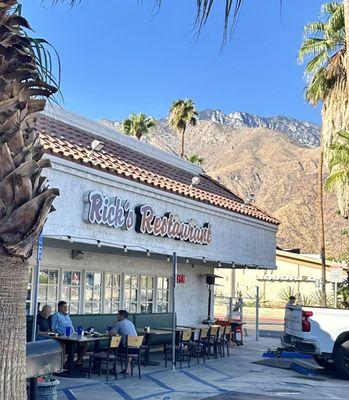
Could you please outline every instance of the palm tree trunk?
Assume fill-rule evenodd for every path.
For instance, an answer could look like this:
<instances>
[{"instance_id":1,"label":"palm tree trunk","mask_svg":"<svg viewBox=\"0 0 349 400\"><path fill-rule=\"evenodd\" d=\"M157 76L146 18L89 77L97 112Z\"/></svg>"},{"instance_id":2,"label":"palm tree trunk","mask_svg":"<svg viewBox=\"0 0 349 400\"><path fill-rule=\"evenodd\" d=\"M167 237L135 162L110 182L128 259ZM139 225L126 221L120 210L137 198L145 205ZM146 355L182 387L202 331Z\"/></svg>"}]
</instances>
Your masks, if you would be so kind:
<instances>
[{"instance_id":1,"label":"palm tree trunk","mask_svg":"<svg viewBox=\"0 0 349 400\"><path fill-rule=\"evenodd\" d=\"M344 15L345 23L346 39L346 43L349 44L349 0L343 0L344 6ZM346 71L347 81L348 93L349 91L349 58L347 54L346 57Z\"/></svg>"},{"instance_id":2,"label":"palm tree trunk","mask_svg":"<svg viewBox=\"0 0 349 400\"><path fill-rule=\"evenodd\" d=\"M185 129L182 129L181 134L181 155L180 153L181 158L184 158L185 150Z\"/></svg>"},{"instance_id":3,"label":"palm tree trunk","mask_svg":"<svg viewBox=\"0 0 349 400\"><path fill-rule=\"evenodd\" d=\"M319 205L320 231L320 251L322 271L321 296L322 306L326 307L327 302L326 295L326 264L325 245L325 241L324 218L323 195L323 160L324 156L322 143L321 145L320 150L320 155L318 177L318 183Z\"/></svg>"},{"instance_id":4,"label":"palm tree trunk","mask_svg":"<svg viewBox=\"0 0 349 400\"><path fill-rule=\"evenodd\" d=\"M13 400L26 400L25 370L26 340L25 303L27 280L27 267L28 263L20 258L8 256L0 255L0 357L0 399Z\"/></svg>"}]
</instances>

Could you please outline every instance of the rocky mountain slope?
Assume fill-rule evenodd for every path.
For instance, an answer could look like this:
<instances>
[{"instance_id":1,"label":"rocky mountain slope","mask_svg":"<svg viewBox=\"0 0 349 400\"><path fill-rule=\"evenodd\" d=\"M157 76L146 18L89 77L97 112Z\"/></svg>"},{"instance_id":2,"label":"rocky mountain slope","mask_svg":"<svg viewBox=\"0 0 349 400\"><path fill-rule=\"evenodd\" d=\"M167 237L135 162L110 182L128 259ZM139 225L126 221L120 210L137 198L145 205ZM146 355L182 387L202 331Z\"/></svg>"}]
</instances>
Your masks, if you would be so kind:
<instances>
[{"instance_id":1,"label":"rocky mountain slope","mask_svg":"<svg viewBox=\"0 0 349 400\"><path fill-rule=\"evenodd\" d=\"M264 118L245 113L233 113L226 115L218 110L207 110L199 113L200 119L196 127L189 128L186 137L186 154L197 154L205 160L203 166L206 172L213 176L242 197L255 196L255 204L280 219L282 223L278 235L278 245L284 248L299 247L303 253L318 253L318 226L317 171L319 152L317 146L319 142L319 126L308 122L302 122L284 117ZM348 237L339 234L344 221L335 215L337 208L336 201L333 196L326 194L325 203L326 238L328 255L335 256L348 248ZM167 120L162 120L151 131L144 140L167 151L178 152L178 136L167 124ZM120 124L114 121L102 120L103 124L120 130Z\"/></svg>"}]
</instances>

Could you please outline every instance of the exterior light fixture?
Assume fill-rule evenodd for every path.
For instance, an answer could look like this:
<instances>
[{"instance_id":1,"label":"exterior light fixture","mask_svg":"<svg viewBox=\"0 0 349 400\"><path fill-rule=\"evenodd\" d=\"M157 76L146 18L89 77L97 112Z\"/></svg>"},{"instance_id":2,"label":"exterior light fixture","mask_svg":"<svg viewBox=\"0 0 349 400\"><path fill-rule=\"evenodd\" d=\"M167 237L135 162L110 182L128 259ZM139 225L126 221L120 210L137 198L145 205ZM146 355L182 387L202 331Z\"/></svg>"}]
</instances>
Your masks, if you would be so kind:
<instances>
[{"instance_id":1,"label":"exterior light fixture","mask_svg":"<svg viewBox=\"0 0 349 400\"><path fill-rule=\"evenodd\" d=\"M199 184L201 180L202 179L198 176L193 176L191 180L191 186L195 186Z\"/></svg>"},{"instance_id":2,"label":"exterior light fixture","mask_svg":"<svg viewBox=\"0 0 349 400\"><path fill-rule=\"evenodd\" d=\"M97 240L97 245L99 249L100 247L101 249L102 245L100 241L101 240Z\"/></svg>"},{"instance_id":3,"label":"exterior light fixture","mask_svg":"<svg viewBox=\"0 0 349 400\"><path fill-rule=\"evenodd\" d=\"M203 263L206 263L206 260L204 256L203 259Z\"/></svg>"},{"instance_id":4,"label":"exterior light fixture","mask_svg":"<svg viewBox=\"0 0 349 400\"><path fill-rule=\"evenodd\" d=\"M72 237L68 235L67 237L70 243L73 243L74 241Z\"/></svg>"},{"instance_id":5,"label":"exterior light fixture","mask_svg":"<svg viewBox=\"0 0 349 400\"><path fill-rule=\"evenodd\" d=\"M189 260L190 259L186 258L186 263L189 264Z\"/></svg>"},{"instance_id":6,"label":"exterior light fixture","mask_svg":"<svg viewBox=\"0 0 349 400\"><path fill-rule=\"evenodd\" d=\"M171 261L170 260L170 256L167 256L167 262Z\"/></svg>"},{"instance_id":7,"label":"exterior light fixture","mask_svg":"<svg viewBox=\"0 0 349 400\"><path fill-rule=\"evenodd\" d=\"M104 143L96 139L92 141L91 146L91 151L89 152L89 156L90 156L96 151L101 151L104 147Z\"/></svg>"},{"instance_id":8,"label":"exterior light fixture","mask_svg":"<svg viewBox=\"0 0 349 400\"><path fill-rule=\"evenodd\" d=\"M233 261L232 263L232 267L235 268L235 262Z\"/></svg>"},{"instance_id":9,"label":"exterior light fixture","mask_svg":"<svg viewBox=\"0 0 349 400\"><path fill-rule=\"evenodd\" d=\"M127 253L128 250L126 245L123 246L124 252L125 253Z\"/></svg>"},{"instance_id":10,"label":"exterior light fixture","mask_svg":"<svg viewBox=\"0 0 349 400\"><path fill-rule=\"evenodd\" d=\"M220 261L218 263L218 267L221 267L222 265Z\"/></svg>"},{"instance_id":11,"label":"exterior light fixture","mask_svg":"<svg viewBox=\"0 0 349 400\"><path fill-rule=\"evenodd\" d=\"M146 255L149 256L150 256L150 252L148 248L146 251Z\"/></svg>"}]
</instances>

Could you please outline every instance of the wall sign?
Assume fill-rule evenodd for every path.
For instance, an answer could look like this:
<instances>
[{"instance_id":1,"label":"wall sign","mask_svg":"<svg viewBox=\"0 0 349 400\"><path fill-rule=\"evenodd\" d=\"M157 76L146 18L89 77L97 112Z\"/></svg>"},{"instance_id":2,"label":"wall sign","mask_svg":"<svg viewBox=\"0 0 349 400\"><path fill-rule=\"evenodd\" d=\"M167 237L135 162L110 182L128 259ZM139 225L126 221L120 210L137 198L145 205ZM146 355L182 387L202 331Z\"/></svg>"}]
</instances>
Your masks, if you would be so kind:
<instances>
[{"instance_id":1,"label":"wall sign","mask_svg":"<svg viewBox=\"0 0 349 400\"><path fill-rule=\"evenodd\" d=\"M110 198L99 191L92 191L84 194L83 200L85 204L83 219L88 223L105 225L112 228L116 228L128 230L134 229L139 233L171 238L197 244L206 245L210 243L212 239L211 223L206 223L202 226L197 226L190 222L181 222L171 211L162 216L157 216L150 205L141 205L133 209L129 200L123 200L119 197Z\"/></svg>"},{"instance_id":2,"label":"wall sign","mask_svg":"<svg viewBox=\"0 0 349 400\"><path fill-rule=\"evenodd\" d=\"M179 284L184 284L186 280L186 276L183 274L178 274L176 277L176 282Z\"/></svg>"}]
</instances>

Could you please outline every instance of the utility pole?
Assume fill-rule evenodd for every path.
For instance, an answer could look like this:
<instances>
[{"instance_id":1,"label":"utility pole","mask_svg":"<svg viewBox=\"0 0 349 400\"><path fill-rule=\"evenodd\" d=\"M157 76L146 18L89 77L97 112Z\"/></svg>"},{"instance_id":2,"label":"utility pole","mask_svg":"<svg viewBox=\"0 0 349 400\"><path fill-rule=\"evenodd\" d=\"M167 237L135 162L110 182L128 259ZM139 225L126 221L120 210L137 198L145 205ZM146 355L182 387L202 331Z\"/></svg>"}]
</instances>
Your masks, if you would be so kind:
<instances>
[{"instance_id":1,"label":"utility pole","mask_svg":"<svg viewBox=\"0 0 349 400\"><path fill-rule=\"evenodd\" d=\"M321 298L322 306L325 307L327 306L326 291L326 266L325 243L324 217L323 191L323 146L321 142L320 149L320 158L319 163L318 182L319 204L320 229L320 253L322 269L321 294Z\"/></svg>"}]
</instances>

